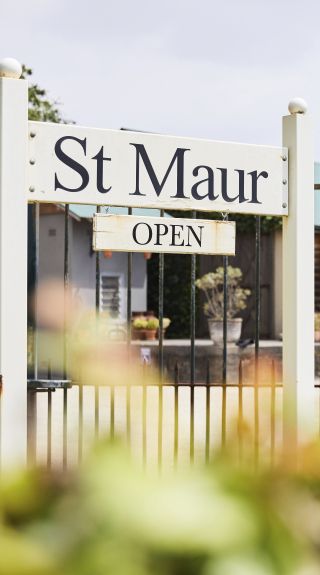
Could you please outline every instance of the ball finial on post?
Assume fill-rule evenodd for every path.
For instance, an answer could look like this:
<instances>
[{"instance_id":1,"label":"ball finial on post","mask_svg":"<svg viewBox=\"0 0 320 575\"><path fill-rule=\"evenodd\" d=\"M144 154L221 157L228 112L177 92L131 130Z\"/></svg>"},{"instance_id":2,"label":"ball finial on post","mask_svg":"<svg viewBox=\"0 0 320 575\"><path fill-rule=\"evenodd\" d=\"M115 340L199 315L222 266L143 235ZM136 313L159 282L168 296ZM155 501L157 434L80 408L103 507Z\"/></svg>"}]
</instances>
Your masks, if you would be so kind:
<instances>
[{"instance_id":1,"label":"ball finial on post","mask_svg":"<svg viewBox=\"0 0 320 575\"><path fill-rule=\"evenodd\" d=\"M292 114L306 114L307 110L307 104L305 100L299 97L295 97L289 102L288 109L291 115Z\"/></svg>"},{"instance_id":2,"label":"ball finial on post","mask_svg":"<svg viewBox=\"0 0 320 575\"><path fill-rule=\"evenodd\" d=\"M21 77L22 73L22 65L16 59L12 58L4 58L0 60L0 77L10 78L14 79L18 79Z\"/></svg>"}]
</instances>

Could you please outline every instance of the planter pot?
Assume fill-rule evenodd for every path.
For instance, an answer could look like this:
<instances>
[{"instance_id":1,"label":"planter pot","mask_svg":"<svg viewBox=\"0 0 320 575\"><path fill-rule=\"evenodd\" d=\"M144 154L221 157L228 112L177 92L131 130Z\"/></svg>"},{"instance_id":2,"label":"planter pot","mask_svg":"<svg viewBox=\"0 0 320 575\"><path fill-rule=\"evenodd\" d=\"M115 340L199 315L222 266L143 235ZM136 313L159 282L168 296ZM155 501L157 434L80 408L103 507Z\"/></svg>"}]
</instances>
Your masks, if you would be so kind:
<instances>
[{"instance_id":1,"label":"planter pot","mask_svg":"<svg viewBox=\"0 0 320 575\"><path fill-rule=\"evenodd\" d=\"M320 342L320 331L316 330L315 333L315 342Z\"/></svg>"},{"instance_id":2,"label":"planter pot","mask_svg":"<svg viewBox=\"0 0 320 575\"><path fill-rule=\"evenodd\" d=\"M142 329L137 329L133 328L131 334L132 339L135 340L145 340L146 338L146 330Z\"/></svg>"},{"instance_id":3,"label":"planter pot","mask_svg":"<svg viewBox=\"0 0 320 575\"><path fill-rule=\"evenodd\" d=\"M235 343L240 339L242 326L242 318L227 319L227 343ZM210 337L214 344L221 346L223 345L223 320L208 319L208 325L209 329Z\"/></svg>"},{"instance_id":4,"label":"planter pot","mask_svg":"<svg viewBox=\"0 0 320 575\"><path fill-rule=\"evenodd\" d=\"M157 329L146 329L148 330L144 330L145 335L145 339L151 341L156 340L157 333Z\"/></svg>"}]
</instances>

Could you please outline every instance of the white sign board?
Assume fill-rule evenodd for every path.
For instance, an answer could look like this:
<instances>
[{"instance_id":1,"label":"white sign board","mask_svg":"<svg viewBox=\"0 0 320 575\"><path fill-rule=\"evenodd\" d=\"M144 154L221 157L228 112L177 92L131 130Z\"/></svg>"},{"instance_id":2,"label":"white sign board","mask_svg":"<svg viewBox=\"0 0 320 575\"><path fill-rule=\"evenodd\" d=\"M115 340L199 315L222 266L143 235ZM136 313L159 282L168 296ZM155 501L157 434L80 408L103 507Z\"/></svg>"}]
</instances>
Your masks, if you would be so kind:
<instances>
[{"instance_id":1,"label":"white sign board","mask_svg":"<svg viewBox=\"0 0 320 575\"><path fill-rule=\"evenodd\" d=\"M125 131L93 129L69 125L29 122L29 174L28 201L71 203L208 211L231 212L253 214L287 215L287 198L287 150L282 148L200 140Z\"/></svg>"},{"instance_id":2,"label":"white sign board","mask_svg":"<svg viewBox=\"0 0 320 575\"><path fill-rule=\"evenodd\" d=\"M177 218L161 218L95 214L93 224L93 247L95 251L103 250L114 251L137 252L178 253L216 254L235 255L235 222Z\"/></svg>"}]
</instances>

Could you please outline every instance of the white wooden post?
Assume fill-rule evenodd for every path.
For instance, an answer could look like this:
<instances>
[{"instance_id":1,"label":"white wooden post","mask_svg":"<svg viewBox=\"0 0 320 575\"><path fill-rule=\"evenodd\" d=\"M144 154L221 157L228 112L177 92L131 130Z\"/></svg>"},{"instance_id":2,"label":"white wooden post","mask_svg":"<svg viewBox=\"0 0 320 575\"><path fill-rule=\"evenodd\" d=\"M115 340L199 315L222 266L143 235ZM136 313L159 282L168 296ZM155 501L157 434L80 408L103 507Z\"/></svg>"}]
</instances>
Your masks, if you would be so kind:
<instances>
[{"instance_id":1,"label":"white wooden post","mask_svg":"<svg viewBox=\"0 0 320 575\"><path fill-rule=\"evenodd\" d=\"M21 79L21 65L15 60L8 58L0 61L0 373L2 381L0 432L0 460L2 468L26 463L27 417L27 213L26 188L28 125L28 99L27 82Z\"/></svg>"},{"instance_id":2,"label":"white wooden post","mask_svg":"<svg viewBox=\"0 0 320 575\"><path fill-rule=\"evenodd\" d=\"M314 209L313 172L314 168L313 141L309 119L306 113L307 107L304 101L298 98L289 103L290 115L283 118L283 145L288 148L289 173L289 216L283 218L283 357L284 411L284 447L287 454L293 454L297 447L312 438L314 430L314 266Z\"/></svg>"}]
</instances>

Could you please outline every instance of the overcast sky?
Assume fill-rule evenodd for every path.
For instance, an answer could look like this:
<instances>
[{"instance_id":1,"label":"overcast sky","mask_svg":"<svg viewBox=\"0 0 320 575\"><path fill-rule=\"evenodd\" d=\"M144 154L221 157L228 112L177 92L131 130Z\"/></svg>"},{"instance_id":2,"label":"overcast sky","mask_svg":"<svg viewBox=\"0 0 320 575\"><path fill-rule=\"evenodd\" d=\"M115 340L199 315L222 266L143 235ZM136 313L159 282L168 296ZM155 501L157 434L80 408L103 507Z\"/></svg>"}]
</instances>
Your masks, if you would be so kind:
<instances>
[{"instance_id":1,"label":"overcast sky","mask_svg":"<svg viewBox=\"0 0 320 575\"><path fill-rule=\"evenodd\" d=\"M49 91L50 97L61 102L64 117L83 125L116 128L121 126L170 134L276 145L281 145L281 116L287 113L287 103L294 95L305 98L315 122L316 159L320 160L320 3L316 0L191 0L9 0L0 0L0 57L12 56L34 69L34 79Z\"/></svg>"}]
</instances>

